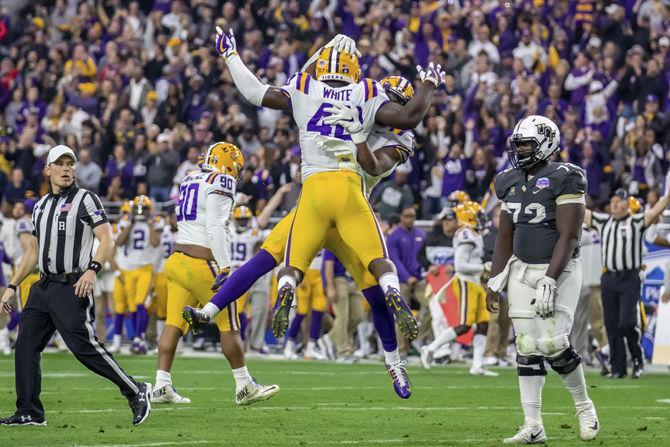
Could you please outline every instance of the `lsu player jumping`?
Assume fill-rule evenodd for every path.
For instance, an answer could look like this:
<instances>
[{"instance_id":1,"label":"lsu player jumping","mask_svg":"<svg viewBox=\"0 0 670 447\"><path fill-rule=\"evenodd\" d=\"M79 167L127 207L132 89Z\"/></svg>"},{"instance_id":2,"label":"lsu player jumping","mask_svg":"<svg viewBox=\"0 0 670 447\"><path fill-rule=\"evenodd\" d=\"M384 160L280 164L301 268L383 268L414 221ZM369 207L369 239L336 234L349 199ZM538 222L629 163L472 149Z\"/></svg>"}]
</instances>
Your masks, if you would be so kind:
<instances>
[{"instance_id":1,"label":"lsu player jumping","mask_svg":"<svg viewBox=\"0 0 670 447\"><path fill-rule=\"evenodd\" d=\"M336 233L332 231L324 245L340 259L356 281L371 306L373 321L382 341L388 371L392 378L396 393L403 398L411 396L411 386L405 370L398 353L393 316L385 302L385 293L368 270L352 252L351 248L344 244ZM223 308L240 297L240 292L248 289L259 277L273 269L280 263L284 256L286 245L295 210L276 225L259 252L227 281L213 299L201 310L185 308L184 315L193 329L209 321ZM244 67L235 51L234 38L219 33L218 42L225 45L216 49L225 58L238 84L244 84L243 93L258 105L274 104L277 94L283 95L280 90L261 85L255 77ZM425 73L422 74L423 85L431 84L426 88L420 89L421 95L413 101L410 107L406 106L413 94L411 87L400 90L397 83L393 86L397 94L391 97L395 107L385 104L377 111L377 118L393 120L387 117L386 112L404 117L408 120L418 120L415 115L422 115L430 102L433 88L441 83L440 70L433 70L432 77ZM380 125L381 132L385 132L385 140L379 138L377 150L385 149L382 159L386 163L385 170L389 172L398 164L405 161L406 155L402 158L403 151L398 151L397 147L404 147L399 134L391 131L389 127ZM352 40L345 36L339 35L323 48L336 48L340 50L346 47L355 51L355 46ZM304 73L291 81L299 83L304 90L308 79ZM411 132L404 134L403 139L412 141ZM264 99L266 91L272 93L267 101ZM316 58L323 56L323 49L317 53ZM260 93L253 93L255 88L260 88ZM412 146L405 143L407 150L411 150ZM393 82L388 82L386 88L390 88ZM408 121L401 121L400 125L406 125Z\"/></svg>"},{"instance_id":2,"label":"lsu player jumping","mask_svg":"<svg viewBox=\"0 0 670 447\"><path fill-rule=\"evenodd\" d=\"M205 303L230 274L230 248L231 238L228 220L232 212L237 181L244 164L242 153L235 145L219 141L208 148L199 171L193 172L186 176L180 185L177 209L177 239L174 251L165 263L164 273L168 282L168 298L166 326L160 337L156 382L152 396L152 403L190 403L190 399L180 396L173 387L170 373L178 342L188 328L187 323L180 317L183 307ZM246 368L243 348L238 334L239 326L236 305L233 303L214 319L220 331L221 348L231 367L236 384L236 404L242 405L270 398L280 390L276 385L264 386L256 383Z\"/></svg>"},{"instance_id":3,"label":"lsu player jumping","mask_svg":"<svg viewBox=\"0 0 670 447\"><path fill-rule=\"evenodd\" d=\"M476 330L473 340L473 362L469 373L474 375L499 376L495 372L484 369L483 362L489 317L486 307L486 293L481 284L481 276L484 270L483 255L483 238L479 232L481 225L478 218L481 208L477 202L466 202L455 207L455 213L459 228L456 232L453 239L455 276L437 292L438 299L445 294L447 288L451 288L459 300L460 320L458 326L450 327L435 336L435 340L429 344L421 347L420 354L421 364L426 369L430 369L433 354L446 344L452 342L459 336L469 331L472 326L476 324Z\"/></svg>"},{"instance_id":4,"label":"lsu player jumping","mask_svg":"<svg viewBox=\"0 0 670 447\"><path fill-rule=\"evenodd\" d=\"M116 240L117 250L122 250L125 265L121 266L121 279L123 287L125 302L115 302L115 313L120 316L127 311L132 314L135 331L131 352L140 354L147 352L145 334L148 323L148 314L145 306L152 286L154 262L158 252L157 248L160 244L160 234L155 227L152 215L154 205L147 196L141 195L134 198L130 204L130 214L123 217L119 224L120 232ZM115 298L120 296L116 294Z\"/></svg>"}]
</instances>

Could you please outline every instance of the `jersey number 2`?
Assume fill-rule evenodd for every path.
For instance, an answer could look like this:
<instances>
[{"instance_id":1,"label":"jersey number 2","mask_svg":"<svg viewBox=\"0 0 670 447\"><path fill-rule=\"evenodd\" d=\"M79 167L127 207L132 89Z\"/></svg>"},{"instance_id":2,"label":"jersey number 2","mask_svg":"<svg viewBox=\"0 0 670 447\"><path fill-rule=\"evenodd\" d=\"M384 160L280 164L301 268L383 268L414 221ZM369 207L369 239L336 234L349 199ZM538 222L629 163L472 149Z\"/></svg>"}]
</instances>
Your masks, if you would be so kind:
<instances>
[{"instance_id":1,"label":"jersey number 2","mask_svg":"<svg viewBox=\"0 0 670 447\"><path fill-rule=\"evenodd\" d=\"M542 222L546 216L546 211L544 206L538 203L531 203L524 208L524 214L535 214L535 216L527 222L533 224ZM507 203L507 206L511 212L512 211L513 222L517 223L519 214L521 210L521 203Z\"/></svg>"}]
</instances>

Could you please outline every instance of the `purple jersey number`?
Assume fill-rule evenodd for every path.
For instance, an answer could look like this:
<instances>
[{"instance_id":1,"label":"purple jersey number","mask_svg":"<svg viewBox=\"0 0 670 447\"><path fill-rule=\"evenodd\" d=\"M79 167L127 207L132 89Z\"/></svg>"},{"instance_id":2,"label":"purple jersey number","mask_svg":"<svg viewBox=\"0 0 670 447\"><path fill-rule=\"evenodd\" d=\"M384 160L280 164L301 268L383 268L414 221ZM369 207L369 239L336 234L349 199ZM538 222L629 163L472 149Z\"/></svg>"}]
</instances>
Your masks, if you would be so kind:
<instances>
[{"instance_id":1,"label":"purple jersey number","mask_svg":"<svg viewBox=\"0 0 670 447\"><path fill-rule=\"evenodd\" d=\"M231 243L232 259L234 261L245 261L247 253L247 248L245 243L236 243Z\"/></svg>"},{"instance_id":2,"label":"purple jersey number","mask_svg":"<svg viewBox=\"0 0 670 447\"><path fill-rule=\"evenodd\" d=\"M198 183L192 183L180 186L179 193L179 197L176 209L177 221L185 220L190 221L195 220L197 215L197 204L199 185Z\"/></svg>"},{"instance_id":3,"label":"purple jersey number","mask_svg":"<svg viewBox=\"0 0 670 447\"><path fill-rule=\"evenodd\" d=\"M323 103L307 124L307 131L316 132L322 135L337 138L346 141L351 141L351 137L342 126L338 125L331 126L322 123L323 119L332 115L324 110L326 108L333 107L333 105L328 103ZM362 109L358 106L357 108L359 115L359 119L362 123Z\"/></svg>"}]
</instances>

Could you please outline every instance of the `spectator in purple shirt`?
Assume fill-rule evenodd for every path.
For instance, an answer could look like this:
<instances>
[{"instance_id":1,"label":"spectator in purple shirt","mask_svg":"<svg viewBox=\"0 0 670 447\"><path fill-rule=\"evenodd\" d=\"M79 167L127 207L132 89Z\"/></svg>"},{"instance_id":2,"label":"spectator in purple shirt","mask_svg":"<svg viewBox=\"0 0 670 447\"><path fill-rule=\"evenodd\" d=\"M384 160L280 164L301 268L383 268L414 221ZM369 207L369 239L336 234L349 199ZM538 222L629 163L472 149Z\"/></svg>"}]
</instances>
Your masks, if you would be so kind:
<instances>
[{"instance_id":1,"label":"spectator in purple shirt","mask_svg":"<svg viewBox=\"0 0 670 447\"><path fill-rule=\"evenodd\" d=\"M388 235L388 248L389 256L396 267L400 283L401 293L409 303L414 297L415 305L419 303L424 310L423 314L427 314L427 307L428 303L425 296L426 281L422 276L422 268L418 256L424 244L426 237L424 231L415 227L416 211L411 206L402 210L399 223ZM430 326L421 321L418 338L424 338Z\"/></svg>"},{"instance_id":2,"label":"spectator in purple shirt","mask_svg":"<svg viewBox=\"0 0 670 447\"><path fill-rule=\"evenodd\" d=\"M564 87L566 91L570 92L570 105L580 105L586 95L587 95L589 86L595 73L588 56L586 52L579 52L575 58L573 71L572 69L566 78Z\"/></svg>"}]
</instances>

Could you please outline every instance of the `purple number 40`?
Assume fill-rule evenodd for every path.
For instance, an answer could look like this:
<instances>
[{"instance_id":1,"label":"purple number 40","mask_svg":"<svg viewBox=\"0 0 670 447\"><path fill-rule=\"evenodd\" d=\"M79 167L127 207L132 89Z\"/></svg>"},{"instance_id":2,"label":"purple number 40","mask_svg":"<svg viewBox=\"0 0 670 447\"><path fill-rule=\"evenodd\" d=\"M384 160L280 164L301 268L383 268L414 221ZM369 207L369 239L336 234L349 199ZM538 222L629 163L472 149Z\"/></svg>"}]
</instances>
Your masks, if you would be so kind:
<instances>
[{"instance_id":1,"label":"purple number 40","mask_svg":"<svg viewBox=\"0 0 670 447\"><path fill-rule=\"evenodd\" d=\"M333 107L333 105L328 103L323 103L309 121L307 127L307 131L316 132L322 135L336 138L347 141L351 141L350 134L346 133L343 127L339 125L327 125L322 123L323 119L328 117L332 114L324 111L325 108ZM362 123L362 110L360 107L356 107L358 111L359 117Z\"/></svg>"}]
</instances>

